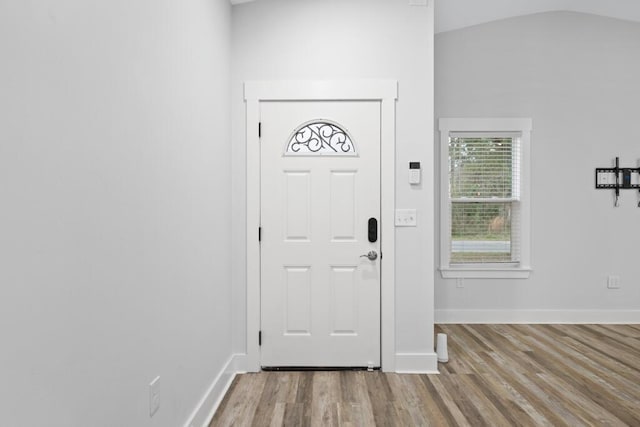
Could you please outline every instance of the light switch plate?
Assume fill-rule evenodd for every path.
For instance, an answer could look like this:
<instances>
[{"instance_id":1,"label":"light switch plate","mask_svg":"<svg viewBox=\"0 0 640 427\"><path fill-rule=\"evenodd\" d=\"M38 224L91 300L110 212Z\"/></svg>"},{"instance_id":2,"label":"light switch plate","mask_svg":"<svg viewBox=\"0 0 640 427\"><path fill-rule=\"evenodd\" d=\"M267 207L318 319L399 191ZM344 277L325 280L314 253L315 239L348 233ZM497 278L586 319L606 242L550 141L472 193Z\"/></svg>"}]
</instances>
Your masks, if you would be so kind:
<instances>
[{"instance_id":1,"label":"light switch plate","mask_svg":"<svg viewBox=\"0 0 640 427\"><path fill-rule=\"evenodd\" d=\"M398 227L417 227L417 214L416 209L396 209L395 224Z\"/></svg>"}]
</instances>

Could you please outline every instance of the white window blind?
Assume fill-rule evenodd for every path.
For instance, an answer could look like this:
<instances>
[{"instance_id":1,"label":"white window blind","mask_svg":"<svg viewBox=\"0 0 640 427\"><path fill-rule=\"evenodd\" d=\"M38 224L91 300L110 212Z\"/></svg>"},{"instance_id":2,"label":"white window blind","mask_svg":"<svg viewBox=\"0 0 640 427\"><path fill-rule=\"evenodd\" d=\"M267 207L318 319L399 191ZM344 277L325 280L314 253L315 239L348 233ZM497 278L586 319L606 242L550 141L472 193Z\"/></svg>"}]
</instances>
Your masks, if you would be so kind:
<instances>
[{"instance_id":1,"label":"white window blind","mask_svg":"<svg viewBox=\"0 0 640 427\"><path fill-rule=\"evenodd\" d=\"M449 179L450 249L449 260L451 264L466 264L507 263L516 264L520 262L520 232L520 134L499 132L450 132L449 137Z\"/></svg>"}]
</instances>

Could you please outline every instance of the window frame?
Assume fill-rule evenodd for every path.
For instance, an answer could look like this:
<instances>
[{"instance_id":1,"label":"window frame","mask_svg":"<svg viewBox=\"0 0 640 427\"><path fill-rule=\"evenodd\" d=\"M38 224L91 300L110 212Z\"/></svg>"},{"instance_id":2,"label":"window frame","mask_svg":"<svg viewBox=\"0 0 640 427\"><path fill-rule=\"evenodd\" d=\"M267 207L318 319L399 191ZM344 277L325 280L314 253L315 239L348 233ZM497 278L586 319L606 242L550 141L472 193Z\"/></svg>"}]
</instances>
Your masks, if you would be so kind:
<instances>
[{"instance_id":1,"label":"window frame","mask_svg":"<svg viewBox=\"0 0 640 427\"><path fill-rule=\"evenodd\" d=\"M530 203L530 147L532 124L532 118L440 118L439 123L440 141L440 272L443 278L514 278L521 279L528 278L532 270L531 265L531 226ZM520 221L520 261L515 263L450 263L451 227L451 220L450 215L451 203L449 188L449 142L450 134L459 132L500 133L519 133L520 180L519 197Z\"/></svg>"}]
</instances>

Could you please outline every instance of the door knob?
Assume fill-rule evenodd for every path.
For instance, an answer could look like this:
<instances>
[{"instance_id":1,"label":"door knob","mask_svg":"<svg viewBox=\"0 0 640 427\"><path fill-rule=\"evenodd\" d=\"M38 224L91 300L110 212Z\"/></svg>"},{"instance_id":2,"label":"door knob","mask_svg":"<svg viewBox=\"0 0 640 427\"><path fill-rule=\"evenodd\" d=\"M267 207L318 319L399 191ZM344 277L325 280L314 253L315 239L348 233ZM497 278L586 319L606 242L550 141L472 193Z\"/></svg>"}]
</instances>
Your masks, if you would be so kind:
<instances>
[{"instance_id":1,"label":"door knob","mask_svg":"<svg viewBox=\"0 0 640 427\"><path fill-rule=\"evenodd\" d=\"M361 257L365 257L369 259L370 261L374 261L377 259L378 255L376 251L372 250L373 251L370 251L366 254L359 256Z\"/></svg>"}]
</instances>

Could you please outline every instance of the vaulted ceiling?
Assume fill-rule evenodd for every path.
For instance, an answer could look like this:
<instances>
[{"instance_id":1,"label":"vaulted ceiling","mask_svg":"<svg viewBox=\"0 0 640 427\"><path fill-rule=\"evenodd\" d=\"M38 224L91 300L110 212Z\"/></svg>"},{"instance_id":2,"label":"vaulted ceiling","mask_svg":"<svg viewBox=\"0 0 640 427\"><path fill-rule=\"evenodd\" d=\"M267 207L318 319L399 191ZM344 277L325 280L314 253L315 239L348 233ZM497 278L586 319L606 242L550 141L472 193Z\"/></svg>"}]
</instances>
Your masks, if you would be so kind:
<instances>
[{"instance_id":1,"label":"vaulted ceiling","mask_svg":"<svg viewBox=\"0 0 640 427\"><path fill-rule=\"evenodd\" d=\"M551 11L572 11L593 14L615 18L640 22L640 0L435 0L436 4L435 11L435 32L442 32L466 27L492 21L511 17ZM238 4L262 0L230 0L232 4ZM398 0L403 1L409 2L409 0Z\"/></svg>"}]
</instances>

